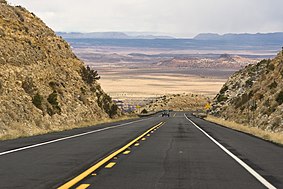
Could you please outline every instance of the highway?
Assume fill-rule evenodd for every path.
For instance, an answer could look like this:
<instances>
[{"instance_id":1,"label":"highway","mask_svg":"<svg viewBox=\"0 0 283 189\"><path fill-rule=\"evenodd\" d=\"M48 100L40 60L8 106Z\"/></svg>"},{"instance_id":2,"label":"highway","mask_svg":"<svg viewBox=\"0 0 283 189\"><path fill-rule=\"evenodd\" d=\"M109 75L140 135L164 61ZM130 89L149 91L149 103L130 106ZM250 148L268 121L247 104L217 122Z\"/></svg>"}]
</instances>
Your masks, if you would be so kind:
<instances>
[{"instance_id":1,"label":"highway","mask_svg":"<svg viewBox=\"0 0 283 189\"><path fill-rule=\"evenodd\" d=\"M27 189L56 188L63 189L72 188L83 189L87 188L98 189L168 189L213 188L217 189L232 188L247 188L251 189L270 188L283 188L283 147L240 132L235 131L195 117L188 112L171 112L169 118L158 115L137 119L104 124L96 126L49 134L0 142L0 189L23 188Z\"/></svg>"}]
</instances>

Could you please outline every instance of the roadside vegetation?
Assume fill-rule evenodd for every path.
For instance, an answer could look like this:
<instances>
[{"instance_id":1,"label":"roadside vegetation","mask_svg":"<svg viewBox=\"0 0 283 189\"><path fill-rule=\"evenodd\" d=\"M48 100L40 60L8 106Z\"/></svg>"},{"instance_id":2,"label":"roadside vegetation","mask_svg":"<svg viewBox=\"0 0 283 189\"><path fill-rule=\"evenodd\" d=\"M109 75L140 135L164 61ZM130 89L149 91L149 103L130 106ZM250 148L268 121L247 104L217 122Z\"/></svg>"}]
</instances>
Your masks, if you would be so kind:
<instances>
[{"instance_id":1,"label":"roadside vegetation","mask_svg":"<svg viewBox=\"0 0 283 189\"><path fill-rule=\"evenodd\" d=\"M164 95L153 100L147 104L143 107L141 108L145 109L143 111L151 112L155 112L164 110L185 111L192 111L203 110L208 101L210 100L209 97L202 95L198 94L185 93L181 94L170 94Z\"/></svg>"},{"instance_id":2,"label":"roadside vegetation","mask_svg":"<svg viewBox=\"0 0 283 189\"><path fill-rule=\"evenodd\" d=\"M247 126L249 125L239 124L232 121L228 121L221 118L218 118L211 115L208 115L205 119L212 122L222 125L228 128L229 128L246 133L250 134L263 139L269 141L282 145L283 145L283 133L277 133L263 130L259 128L253 127Z\"/></svg>"},{"instance_id":3,"label":"roadside vegetation","mask_svg":"<svg viewBox=\"0 0 283 189\"><path fill-rule=\"evenodd\" d=\"M7 132L3 131L0 131L0 141L15 139L20 138L28 137L37 135L41 135L50 133L64 131L77 128L81 128L99 125L99 124L117 122L119 121L132 119L137 118L137 116L133 114L134 115L126 115L111 119L107 118L99 120L83 121L79 123L67 125L62 125L61 127L51 126L50 129L42 128L34 128L33 127L32 132L27 132L27 130L19 123L18 125L14 125L14 127L8 131Z\"/></svg>"}]
</instances>

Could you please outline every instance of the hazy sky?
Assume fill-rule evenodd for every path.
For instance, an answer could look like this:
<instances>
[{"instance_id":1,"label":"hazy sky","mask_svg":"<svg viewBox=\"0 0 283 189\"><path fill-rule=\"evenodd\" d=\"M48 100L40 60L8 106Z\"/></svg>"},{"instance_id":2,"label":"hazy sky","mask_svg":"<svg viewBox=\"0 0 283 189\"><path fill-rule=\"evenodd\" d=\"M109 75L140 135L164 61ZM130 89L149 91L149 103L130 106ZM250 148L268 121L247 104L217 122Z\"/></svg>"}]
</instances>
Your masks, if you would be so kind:
<instances>
[{"instance_id":1,"label":"hazy sky","mask_svg":"<svg viewBox=\"0 0 283 189\"><path fill-rule=\"evenodd\" d=\"M7 0L14 5L21 5L33 12L55 31L77 31L81 32L112 31L123 31L156 32L174 35L181 37L190 37L202 32L227 33L241 33L248 32L250 33L283 31L283 0Z\"/></svg>"}]
</instances>

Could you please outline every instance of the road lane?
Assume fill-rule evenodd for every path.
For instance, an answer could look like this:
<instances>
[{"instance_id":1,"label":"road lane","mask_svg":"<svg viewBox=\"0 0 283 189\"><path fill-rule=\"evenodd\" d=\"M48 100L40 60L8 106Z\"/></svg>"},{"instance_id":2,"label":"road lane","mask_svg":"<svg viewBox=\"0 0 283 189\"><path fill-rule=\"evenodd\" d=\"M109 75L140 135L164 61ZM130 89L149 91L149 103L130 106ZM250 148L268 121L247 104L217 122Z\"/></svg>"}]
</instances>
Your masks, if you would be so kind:
<instances>
[{"instance_id":1,"label":"road lane","mask_svg":"<svg viewBox=\"0 0 283 189\"><path fill-rule=\"evenodd\" d=\"M221 144L234 154L236 155L266 179L278 188L283 188L283 165L282 161L283 153L283 147L266 141L256 137L218 125L195 117L190 114L187 114L188 117Z\"/></svg>"},{"instance_id":2,"label":"road lane","mask_svg":"<svg viewBox=\"0 0 283 189\"><path fill-rule=\"evenodd\" d=\"M58 188L59 189L63 189L70 188L77 184L79 182L86 178L87 176L95 174L95 170L96 171L100 168L106 164L105 168L111 168L117 163L113 162L108 162L112 160L112 159L116 159L117 156L126 151L131 147L133 146L137 146L139 145L139 141L144 141L145 139L144 137L148 134L154 131L160 127L165 123L163 122L161 122L146 131L136 138L131 141L120 148L115 150L115 151L103 158L95 164L83 172L79 175L67 182Z\"/></svg>"},{"instance_id":3,"label":"road lane","mask_svg":"<svg viewBox=\"0 0 283 189\"><path fill-rule=\"evenodd\" d=\"M276 187L274 186L257 172L242 160L226 148L222 145L216 140L212 137L205 131L201 128L184 114L185 117L198 129L213 142L221 149L233 159L238 163L260 182L267 188L270 189L276 189Z\"/></svg>"},{"instance_id":4,"label":"road lane","mask_svg":"<svg viewBox=\"0 0 283 189\"><path fill-rule=\"evenodd\" d=\"M104 129L108 127L122 126L130 123L144 121L142 120L152 119L150 118L145 118L143 119L139 119L125 120L117 122L100 124L99 125L82 128L78 128L70 130L58 132L55 132L47 134L28 137L21 138L12 140L1 141L0 144L0 153L29 146L35 145L46 142L59 139L61 138L70 137L88 132L90 132L101 129Z\"/></svg>"},{"instance_id":5,"label":"road lane","mask_svg":"<svg viewBox=\"0 0 283 189\"><path fill-rule=\"evenodd\" d=\"M145 188L170 189L174 188L178 189L197 188L215 188L219 189L223 188L247 188L256 189L265 188L264 186L235 161L231 157L226 154L182 115L182 113L177 113L177 115L168 119L164 126L144 141L140 142L140 146L132 148L130 153L126 155L122 154L115 161L115 166L110 169L101 169L95 176L91 176L77 185L84 184L90 184L89 188L101 189L114 188L132 189L133 188L141 189Z\"/></svg>"},{"instance_id":6,"label":"road lane","mask_svg":"<svg viewBox=\"0 0 283 189\"><path fill-rule=\"evenodd\" d=\"M183 112L171 112L171 118L156 116L152 118L120 127L65 140L13 153L0 156L0 188L56 188L60 186L89 168L103 158L120 148L160 122L166 122L163 126L145 135L136 143L106 163L72 188L92 188L96 189L121 188L125 189L130 188L184 189L191 188L255 188L259 189L265 187L233 159L222 150L190 122L185 118ZM278 188L283 188L283 168L282 164L283 148L262 140L194 117L187 112L189 118L234 154L250 166L268 181ZM1 142L0 147L1 152L15 148L38 143L107 127L127 122L123 121L115 124L104 124L97 127L93 127L16 140Z\"/></svg>"},{"instance_id":7,"label":"road lane","mask_svg":"<svg viewBox=\"0 0 283 189\"><path fill-rule=\"evenodd\" d=\"M154 118L141 121L113 129L105 130L101 132L94 133L80 137L70 139L33 148L26 150L0 156L0 188L53 188L66 181L84 170L96 161L118 147L123 145L134 137L138 135L154 125L160 122L161 118L155 117ZM48 141L49 137L54 140L54 134L53 134L34 137L31 143L32 144L36 143L36 140L42 141L41 137ZM21 141L25 139L19 139L19 144L17 144L17 140L7 141L7 143L12 142L9 146L21 146ZM90 128L79 129L79 133L83 132L84 130L89 131ZM55 134L55 135L59 135L60 133ZM94 126L92 129L96 129ZM64 133L60 135L65 135Z\"/></svg>"},{"instance_id":8,"label":"road lane","mask_svg":"<svg viewBox=\"0 0 283 189\"><path fill-rule=\"evenodd\" d=\"M141 119L143 120L138 120L125 123L112 126L104 127L100 129L91 130L91 131L84 132L77 134L76 134L69 136L58 138L55 139L42 142L33 144L26 146L16 148L2 152L0 152L0 156L7 155L7 154L19 152L25 150L51 144L53 143L60 142L65 140L69 140L75 138L81 137L95 133L100 132L111 129L116 129L114 128L122 127L127 125L132 124L146 120L148 119Z\"/></svg>"}]
</instances>

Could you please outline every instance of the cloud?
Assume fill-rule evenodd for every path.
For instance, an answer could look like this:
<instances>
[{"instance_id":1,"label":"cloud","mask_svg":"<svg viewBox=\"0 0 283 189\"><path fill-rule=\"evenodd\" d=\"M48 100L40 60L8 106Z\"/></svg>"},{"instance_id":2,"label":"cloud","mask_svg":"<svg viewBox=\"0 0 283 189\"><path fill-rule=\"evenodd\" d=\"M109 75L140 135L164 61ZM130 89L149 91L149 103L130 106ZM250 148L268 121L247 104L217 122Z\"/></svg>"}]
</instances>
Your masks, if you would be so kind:
<instances>
[{"instance_id":1,"label":"cloud","mask_svg":"<svg viewBox=\"0 0 283 189\"><path fill-rule=\"evenodd\" d=\"M50 0L46 1L30 0L9 0L14 4L20 4L35 13L51 27L57 31L82 31L86 32L97 31L146 31L166 33L172 33L186 36L203 32L215 32L219 33L236 32L262 32L283 31L283 11L281 11L283 4L283 0L200 0L106 0L83 0L79 1L75 0Z\"/></svg>"}]
</instances>

